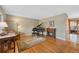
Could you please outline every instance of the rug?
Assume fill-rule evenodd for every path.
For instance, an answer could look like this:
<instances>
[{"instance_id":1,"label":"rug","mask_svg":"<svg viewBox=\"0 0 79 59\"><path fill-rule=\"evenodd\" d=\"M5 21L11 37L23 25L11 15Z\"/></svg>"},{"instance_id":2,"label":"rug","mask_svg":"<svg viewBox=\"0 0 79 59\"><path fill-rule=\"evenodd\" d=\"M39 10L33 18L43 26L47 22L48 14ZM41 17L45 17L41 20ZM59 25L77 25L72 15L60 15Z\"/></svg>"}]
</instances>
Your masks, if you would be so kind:
<instances>
[{"instance_id":1,"label":"rug","mask_svg":"<svg viewBox=\"0 0 79 59\"><path fill-rule=\"evenodd\" d=\"M18 51L21 52L22 52L28 48L29 48L36 45L41 43L45 41L45 38L41 37L39 37L35 36L35 37L23 40L21 40L17 41Z\"/></svg>"}]
</instances>

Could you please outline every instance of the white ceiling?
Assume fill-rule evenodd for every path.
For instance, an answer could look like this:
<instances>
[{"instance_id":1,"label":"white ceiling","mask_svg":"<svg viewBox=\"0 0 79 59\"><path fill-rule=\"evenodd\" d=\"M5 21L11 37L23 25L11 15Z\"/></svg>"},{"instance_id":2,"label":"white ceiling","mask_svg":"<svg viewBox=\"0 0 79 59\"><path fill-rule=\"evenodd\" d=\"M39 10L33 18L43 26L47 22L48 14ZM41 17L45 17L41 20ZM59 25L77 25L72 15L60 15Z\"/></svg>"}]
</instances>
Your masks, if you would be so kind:
<instances>
[{"instance_id":1,"label":"white ceiling","mask_svg":"<svg viewBox=\"0 0 79 59\"><path fill-rule=\"evenodd\" d=\"M19 16L27 17L31 18L40 19L46 17L48 17L58 15L62 13L67 13L70 18L79 17L79 6L77 5L4 5L2 6L4 10L7 14L9 14Z\"/></svg>"}]
</instances>

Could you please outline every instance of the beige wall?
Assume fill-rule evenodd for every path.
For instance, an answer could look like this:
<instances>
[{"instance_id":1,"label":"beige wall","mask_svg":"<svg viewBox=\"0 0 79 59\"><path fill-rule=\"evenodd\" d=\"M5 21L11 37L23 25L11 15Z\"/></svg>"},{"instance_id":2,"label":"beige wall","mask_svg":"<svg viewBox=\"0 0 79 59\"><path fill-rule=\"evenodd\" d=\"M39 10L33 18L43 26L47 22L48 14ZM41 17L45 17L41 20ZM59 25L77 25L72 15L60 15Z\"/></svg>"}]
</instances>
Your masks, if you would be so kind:
<instances>
[{"instance_id":1,"label":"beige wall","mask_svg":"<svg viewBox=\"0 0 79 59\"><path fill-rule=\"evenodd\" d=\"M19 29L21 33L22 32L22 33L26 33L27 35L31 35L32 31L32 29L40 23L43 22L44 24L43 24L43 27L47 28L49 26L49 21L54 20L55 23L55 27L56 27L56 36L57 38L62 39L64 40L66 35L66 20L67 20L67 14L64 13L64 14L56 15L57 16L47 17L47 18L44 18L39 21L34 19L30 19L30 18L24 18L25 17L11 16L11 15L7 15L7 19L6 20L8 23L10 29L15 29L17 31L17 23L21 26L21 29ZM18 22L16 23L16 22Z\"/></svg>"},{"instance_id":2,"label":"beige wall","mask_svg":"<svg viewBox=\"0 0 79 59\"><path fill-rule=\"evenodd\" d=\"M59 39L63 39L64 40L65 39L66 31L66 26L67 14L63 13L65 14L61 14L56 16L48 17L40 20L42 21L39 21L44 23L43 26L47 28L49 25L49 21L54 20L55 25L56 29L56 37Z\"/></svg>"},{"instance_id":3,"label":"beige wall","mask_svg":"<svg viewBox=\"0 0 79 59\"><path fill-rule=\"evenodd\" d=\"M17 31L18 30L17 25L18 24L20 28L19 31L23 33L26 33L26 35L31 35L32 33L32 29L37 25L38 21L38 20L33 19L29 18L26 18L17 16L7 15L7 16L6 20L9 26L8 28L11 29L13 29Z\"/></svg>"}]
</instances>

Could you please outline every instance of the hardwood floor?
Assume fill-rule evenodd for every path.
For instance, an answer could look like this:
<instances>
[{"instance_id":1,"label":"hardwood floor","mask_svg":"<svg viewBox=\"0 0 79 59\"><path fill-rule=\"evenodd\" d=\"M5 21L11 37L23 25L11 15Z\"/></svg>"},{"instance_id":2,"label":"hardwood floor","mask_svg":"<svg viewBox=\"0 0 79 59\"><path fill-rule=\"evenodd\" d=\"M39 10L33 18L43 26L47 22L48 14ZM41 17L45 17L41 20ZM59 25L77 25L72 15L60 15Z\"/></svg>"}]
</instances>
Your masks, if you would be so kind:
<instances>
[{"instance_id":1,"label":"hardwood floor","mask_svg":"<svg viewBox=\"0 0 79 59\"><path fill-rule=\"evenodd\" d=\"M27 53L78 53L79 51L79 44L75 44L71 42L66 41L57 39L53 39L52 37L45 37L46 40L43 42L32 47L25 50L23 50ZM30 36L26 36L28 37L21 37L21 41L23 39L27 39L31 38L32 40L32 37Z\"/></svg>"},{"instance_id":2,"label":"hardwood floor","mask_svg":"<svg viewBox=\"0 0 79 59\"><path fill-rule=\"evenodd\" d=\"M79 51L79 44L74 44L74 43L62 40L54 39L51 37L45 37L46 40L43 42L39 44L25 50L26 52L31 53L78 53ZM30 37L26 37L29 38L30 38ZM32 38L33 37L31 37L31 38Z\"/></svg>"}]
</instances>

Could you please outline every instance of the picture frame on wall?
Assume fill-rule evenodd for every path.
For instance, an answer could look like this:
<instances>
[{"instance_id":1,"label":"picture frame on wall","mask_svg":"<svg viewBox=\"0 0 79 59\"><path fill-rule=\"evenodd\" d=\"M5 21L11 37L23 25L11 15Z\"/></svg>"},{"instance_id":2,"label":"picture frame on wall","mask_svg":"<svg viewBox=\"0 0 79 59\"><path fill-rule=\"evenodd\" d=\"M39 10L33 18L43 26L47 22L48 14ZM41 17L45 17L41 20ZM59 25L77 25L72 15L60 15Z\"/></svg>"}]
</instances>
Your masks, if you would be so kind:
<instances>
[{"instance_id":1,"label":"picture frame on wall","mask_svg":"<svg viewBox=\"0 0 79 59\"><path fill-rule=\"evenodd\" d=\"M53 27L55 26L54 21L55 20L51 20L50 22L49 20L49 25Z\"/></svg>"}]
</instances>

